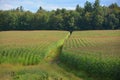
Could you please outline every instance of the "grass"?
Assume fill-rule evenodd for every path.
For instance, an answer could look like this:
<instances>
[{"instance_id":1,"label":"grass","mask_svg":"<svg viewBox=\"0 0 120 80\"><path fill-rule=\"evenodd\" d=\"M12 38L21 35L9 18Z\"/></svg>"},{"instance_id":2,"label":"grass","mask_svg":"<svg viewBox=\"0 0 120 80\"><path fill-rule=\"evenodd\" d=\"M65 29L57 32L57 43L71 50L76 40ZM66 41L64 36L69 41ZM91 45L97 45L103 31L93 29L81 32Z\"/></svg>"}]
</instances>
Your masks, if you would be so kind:
<instances>
[{"instance_id":1,"label":"grass","mask_svg":"<svg viewBox=\"0 0 120 80\"><path fill-rule=\"evenodd\" d=\"M7 31L3 32L0 32L0 45L1 43L0 48L0 63L8 63L17 64L30 65L37 64L43 60L43 59L47 57L52 50L56 49L56 47L62 46L63 43L65 39L69 34L68 32L64 31Z\"/></svg>"},{"instance_id":2,"label":"grass","mask_svg":"<svg viewBox=\"0 0 120 80\"><path fill-rule=\"evenodd\" d=\"M69 37L70 33L66 31L4 31L0 32L0 80L119 80L120 78L120 49L119 51L120 45L120 30L110 30L106 31L104 30L98 31L100 30L96 31L74 31L72 35Z\"/></svg>"},{"instance_id":3,"label":"grass","mask_svg":"<svg viewBox=\"0 0 120 80\"><path fill-rule=\"evenodd\" d=\"M106 31L102 30L103 31L77 31L73 32L73 33L69 39L65 42L62 53L60 56L60 60L68 66L73 69L80 71L84 71L91 75L92 76L103 77L114 80L118 80L120 79L119 75L120 77L120 49L120 31L118 30L110 30Z\"/></svg>"},{"instance_id":4,"label":"grass","mask_svg":"<svg viewBox=\"0 0 120 80\"><path fill-rule=\"evenodd\" d=\"M65 71L65 70L58 66L54 60L56 60L56 57L58 57L61 51L62 46L65 39L69 36L69 32L65 31L2 31L4 32L0 32L0 80L74 80L79 80L81 79L77 77L72 74Z\"/></svg>"},{"instance_id":5,"label":"grass","mask_svg":"<svg viewBox=\"0 0 120 80\"><path fill-rule=\"evenodd\" d=\"M82 79L78 77L77 77L71 73L70 73L66 71L62 68L60 67L55 63L40 63L42 64L35 65L31 65L27 66L19 65L3 64L0 65L0 80L84 80Z\"/></svg>"}]
</instances>

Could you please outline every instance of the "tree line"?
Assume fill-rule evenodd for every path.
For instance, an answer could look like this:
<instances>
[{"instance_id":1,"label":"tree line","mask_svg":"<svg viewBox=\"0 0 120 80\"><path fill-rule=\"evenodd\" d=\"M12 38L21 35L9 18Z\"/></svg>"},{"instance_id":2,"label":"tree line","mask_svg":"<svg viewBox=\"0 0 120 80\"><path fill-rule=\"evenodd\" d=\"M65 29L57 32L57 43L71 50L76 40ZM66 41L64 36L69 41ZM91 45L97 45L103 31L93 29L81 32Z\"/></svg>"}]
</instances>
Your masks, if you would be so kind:
<instances>
[{"instance_id":1,"label":"tree line","mask_svg":"<svg viewBox=\"0 0 120 80\"><path fill-rule=\"evenodd\" d=\"M75 10L66 10L65 8L61 9L51 10L53 11L48 11L44 9L41 7L38 9L36 13L33 13L29 11L25 11L22 6L19 7L15 9L9 10L0 10L0 30L66 30L70 31L77 30L101 30L116 29L120 29L120 6L117 5L117 3L114 3L108 6L101 6L99 0L94 0L96 1L92 4L91 2L87 1L85 2L84 7L79 7L81 6L77 5Z\"/></svg>"}]
</instances>

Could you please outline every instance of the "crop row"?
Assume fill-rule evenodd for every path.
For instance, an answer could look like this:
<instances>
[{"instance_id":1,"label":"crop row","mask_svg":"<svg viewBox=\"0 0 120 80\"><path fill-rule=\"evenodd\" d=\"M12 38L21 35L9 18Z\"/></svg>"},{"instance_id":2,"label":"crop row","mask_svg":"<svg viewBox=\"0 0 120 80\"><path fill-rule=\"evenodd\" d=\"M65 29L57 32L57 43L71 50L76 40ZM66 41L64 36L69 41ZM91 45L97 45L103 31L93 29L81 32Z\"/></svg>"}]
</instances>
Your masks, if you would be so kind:
<instances>
[{"instance_id":1,"label":"crop row","mask_svg":"<svg viewBox=\"0 0 120 80\"><path fill-rule=\"evenodd\" d=\"M10 63L17 64L30 65L37 64L43 60L44 60L44 59L51 51L52 50L57 48L55 47L61 46L63 43L65 39L69 34L68 32L61 32L57 31L59 32L49 31L30 31L32 32L23 31L22 33L18 31L19 32L9 31L11 32L7 31L9 32L2 32L1 31L0 36L2 36L0 40L1 45L0 46L0 63ZM60 35L59 37L57 36Z\"/></svg>"},{"instance_id":2,"label":"crop row","mask_svg":"<svg viewBox=\"0 0 120 80\"><path fill-rule=\"evenodd\" d=\"M120 78L120 49L119 51L120 46L119 42L120 38L118 35L118 34L119 33L114 31L114 36L110 36L109 34L110 32L113 33L113 31L102 31L103 32L105 32L105 34L101 33L102 32L100 31L90 31L86 32L88 31L84 32L73 32L72 36L66 41L64 47L63 45L63 50L60 56L60 60L68 66L72 68L77 70L78 71L84 71L92 75L93 76L105 77L110 78L114 80L119 80ZM109 35L105 37L104 36L104 35ZM90 33L90 37L89 35L88 33ZM95 33L95 37L94 35ZM80 36L81 35L83 36ZM87 36L89 37L86 37Z\"/></svg>"}]
</instances>

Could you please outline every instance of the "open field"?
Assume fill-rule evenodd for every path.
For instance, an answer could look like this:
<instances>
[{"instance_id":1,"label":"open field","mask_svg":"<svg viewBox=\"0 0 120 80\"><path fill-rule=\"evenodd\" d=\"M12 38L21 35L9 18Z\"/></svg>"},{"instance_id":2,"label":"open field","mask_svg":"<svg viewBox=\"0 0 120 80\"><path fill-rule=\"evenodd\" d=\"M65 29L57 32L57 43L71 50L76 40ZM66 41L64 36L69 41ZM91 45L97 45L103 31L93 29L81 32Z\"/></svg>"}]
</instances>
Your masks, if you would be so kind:
<instances>
[{"instance_id":1,"label":"open field","mask_svg":"<svg viewBox=\"0 0 120 80\"><path fill-rule=\"evenodd\" d=\"M55 58L59 55L61 47L62 46L65 39L69 36L69 32L65 31L2 31L4 32L0 32L0 80L62 80L60 79L67 80L71 80L76 79L74 80L79 80L81 79L77 77L72 74L67 72L56 64L56 63L53 62Z\"/></svg>"},{"instance_id":2,"label":"open field","mask_svg":"<svg viewBox=\"0 0 120 80\"><path fill-rule=\"evenodd\" d=\"M111 30L105 31L107 30L98 30L96 31L74 31L70 36L70 33L66 31L4 31L0 32L0 80L120 80L120 30Z\"/></svg>"},{"instance_id":3,"label":"open field","mask_svg":"<svg viewBox=\"0 0 120 80\"><path fill-rule=\"evenodd\" d=\"M102 30L103 31L74 31L71 36L64 44L62 53L60 55L60 60L68 66L79 71L84 71L88 73L93 76L106 77L107 77L114 80L119 80L120 78L120 30L113 30L115 31L110 30L106 31Z\"/></svg>"},{"instance_id":4,"label":"open field","mask_svg":"<svg viewBox=\"0 0 120 80\"><path fill-rule=\"evenodd\" d=\"M51 57L56 55L57 54L51 53L53 49L54 50L55 50L63 45L64 39L66 39L68 37L69 33L65 31L6 31L4 32L0 32L0 63L11 63L15 64L14 63L18 64L29 65L38 64L41 60L45 59L47 60ZM50 56L49 54L50 52Z\"/></svg>"}]
</instances>

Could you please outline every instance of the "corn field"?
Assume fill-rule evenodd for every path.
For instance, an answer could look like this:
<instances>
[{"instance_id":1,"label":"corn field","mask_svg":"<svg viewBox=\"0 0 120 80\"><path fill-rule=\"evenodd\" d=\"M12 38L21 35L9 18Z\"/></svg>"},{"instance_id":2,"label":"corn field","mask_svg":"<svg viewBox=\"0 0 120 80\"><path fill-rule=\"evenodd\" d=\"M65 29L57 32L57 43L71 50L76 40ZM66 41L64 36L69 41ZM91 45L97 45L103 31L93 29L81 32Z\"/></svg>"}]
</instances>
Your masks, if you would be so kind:
<instances>
[{"instance_id":1,"label":"corn field","mask_svg":"<svg viewBox=\"0 0 120 80\"><path fill-rule=\"evenodd\" d=\"M0 32L0 63L8 63L17 64L30 65L37 64L46 57L49 53L51 51L55 49L63 44L64 40L69 34L66 30L66 32L64 31L6 31L4 32Z\"/></svg>"},{"instance_id":2,"label":"corn field","mask_svg":"<svg viewBox=\"0 0 120 80\"><path fill-rule=\"evenodd\" d=\"M72 68L80 71L84 71L90 74L91 75L105 77L112 78L114 80L120 80L120 47L120 32L119 30L109 31L111 30L106 31L102 30L103 31L74 31L70 38L64 42L63 50L60 56L60 60L68 66Z\"/></svg>"}]
</instances>

